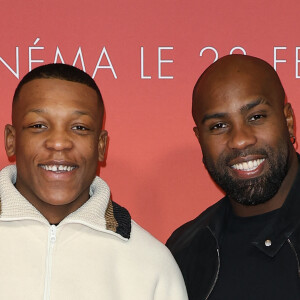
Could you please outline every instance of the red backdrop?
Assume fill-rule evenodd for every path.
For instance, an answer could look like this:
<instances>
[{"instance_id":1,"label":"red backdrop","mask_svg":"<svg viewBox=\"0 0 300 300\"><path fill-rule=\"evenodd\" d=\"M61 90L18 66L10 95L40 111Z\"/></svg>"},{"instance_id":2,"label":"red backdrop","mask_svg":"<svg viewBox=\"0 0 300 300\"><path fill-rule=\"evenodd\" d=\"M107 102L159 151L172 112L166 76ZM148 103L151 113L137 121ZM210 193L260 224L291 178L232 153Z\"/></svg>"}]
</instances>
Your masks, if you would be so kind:
<instances>
[{"instance_id":1,"label":"red backdrop","mask_svg":"<svg viewBox=\"0 0 300 300\"><path fill-rule=\"evenodd\" d=\"M218 200L222 195L207 175L201 161L201 151L192 130L193 124L191 116L191 95L194 84L201 73L215 58L231 53L245 53L263 58L277 68L296 116L300 117L299 88L300 78L300 31L299 20L300 2L296 0L285 1L277 0L254 1L180 0L141 1L137 0L118 1L114 0L99 1L59 0L45 1L1 0L0 31L1 35L0 56L0 88L1 94L0 128L10 121L12 95L19 79L31 69L43 63L62 62L73 64L93 75L100 88L105 102L107 115L105 125L110 137L106 167L101 168L100 174L110 185L114 201L127 207L136 221L163 242L177 226L196 216L207 207ZM3 129L0 135L0 168L8 164L3 145Z\"/></svg>"}]
</instances>

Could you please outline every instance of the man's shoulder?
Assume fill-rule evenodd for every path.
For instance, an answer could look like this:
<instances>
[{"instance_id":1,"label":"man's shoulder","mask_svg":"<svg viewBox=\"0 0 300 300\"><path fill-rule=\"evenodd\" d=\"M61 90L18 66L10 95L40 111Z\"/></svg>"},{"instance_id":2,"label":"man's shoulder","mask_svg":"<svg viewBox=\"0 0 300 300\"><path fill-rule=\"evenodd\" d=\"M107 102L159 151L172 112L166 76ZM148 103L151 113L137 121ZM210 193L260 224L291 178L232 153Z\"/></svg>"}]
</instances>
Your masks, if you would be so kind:
<instances>
[{"instance_id":1,"label":"man's shoulder","mask_svg":"<svg viewBox=\"0 0 300 300\"><path fill-rule=\"evenodd\" d=\"M137 268L140 273L144 273L151 274L151 278L155 279L155 293L159 299L187 299L186 290L181 272L173 256L167 247L133 220L131 220L132 228L131 235L129 241L127 242L128 250L134 262L131 263L131 270Z\"/></svg>"},{"instance_id":2,"label":"man's shoulder","mask_svg":"<svg viewBox=\"0 0 300 300\"><path fill-rule=\"evenodd\" d=\"M174 272L178 272L178 268L174 258L170 251L166 246L138 224L133 220L131 220L132 225L132 229L130 238L127 244L127 250L133 253L136 261L143 261L144 266L151 265L151 269L155 272L166 272L162 270L168 270Z\"/></svg>"},{"instance_id":3,"label":"man's shoulder","mask_svg":"<svg viewBox=\"0 0 300 300\"><path fill-rule=\"evenodd\" d=\"M175 230L172 234L168 240L166 244L169 249L170 249L172 253L177 252L182 249L187 248L193 241L204 229L208 229L209 225L217 219L219 214L219 211L224 209L226 205L226 198L223 198L216 203L209 207L198 216L194 219L184 224Z\"/></svg>"},{"instance_id":4,"label":"man's shoulder","mask_svg":"<svg viewBox=\"0 0 300 300\"><path fill-rule=\"evenodd\" d=\"M166 246L157 239L150 233L133 220L131 220L132 228L131 235L130 239L133 244L134 245L146 251L146 253L153 254L157 253L158 254L168 255L169 251Z\"/></svg>"}]
</instances>

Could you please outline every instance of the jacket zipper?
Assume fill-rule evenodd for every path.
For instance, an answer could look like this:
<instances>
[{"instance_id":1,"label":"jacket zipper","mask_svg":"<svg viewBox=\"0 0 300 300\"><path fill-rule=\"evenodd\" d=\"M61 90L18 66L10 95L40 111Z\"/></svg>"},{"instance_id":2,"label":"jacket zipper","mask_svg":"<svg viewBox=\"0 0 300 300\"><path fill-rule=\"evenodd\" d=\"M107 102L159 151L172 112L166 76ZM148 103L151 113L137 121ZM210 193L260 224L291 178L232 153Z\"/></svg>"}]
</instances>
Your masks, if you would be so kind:
<instances>
[{"instance_id":1,"label":"jacket zipper","mask_svg":"<svg viewBox=\"0 0 300 300\"><path fill-rule=\"evenodd\" d=\"M208 226L208 228L209 230L213 236L216 242L217 246L216 252L217 250L218 265L217 270L214 281L205 299L203 300L207 300L209 297L215 286L219 275L220 267L220 258L219 247L218 242L214 234L210 229Z\"/></svg>"},{"instance_id":2,"label":"jacket zipper","mask_svg":"<svg viewBox=\"0 0 300 300\"><path fill-rule=\"evenodd\" d=\"M215 278L213 283L210 289L208 294L207 295L205 299L206 300L208 299L215 286L219 275L220 265L220 258L219 249L217 248L218 264L218 266Z\"/></svg>"},{"instance_id":3,"label":"jacket zipper","mask_svg":"<svg viewBox=\"0 0 300 300\"><path fill-rule=\"evenodd\" d=\"M46 272L45 276L44 293L44 300L49 300L50 298L50 284L51 280L52 262L52 258L53 250L56 239L56 225L51 225L49 229L48 238L48 245L46 261Z\"/></svg>"},{"instance_id":4,"label":"jacket zipper","mask_svg":"<svg viewBox=\"0 0 300 300\"><path fill-rule=\"evenodd\" d=\"M298 255L296 251L294 246L290 240L289 238L288 241L288 242L291 248L295 255L297 262L298 274L299 279L300 277L300 265Z\"/></svg>"}]
</instances>

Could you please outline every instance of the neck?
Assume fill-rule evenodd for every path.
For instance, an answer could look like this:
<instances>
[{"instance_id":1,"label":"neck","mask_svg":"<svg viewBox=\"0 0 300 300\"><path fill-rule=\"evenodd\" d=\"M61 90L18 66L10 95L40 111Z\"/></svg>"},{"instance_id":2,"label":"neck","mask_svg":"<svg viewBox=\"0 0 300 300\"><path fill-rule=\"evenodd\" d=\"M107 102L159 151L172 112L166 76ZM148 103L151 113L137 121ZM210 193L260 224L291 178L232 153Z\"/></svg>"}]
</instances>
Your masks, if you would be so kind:
<instances>
[{"instance_id":1,"label":"neck","mask_svg":"<svg viewBox=\"0 0 300 300\"><path fill-rule=\"evenodd\" d=\"M77 210L79 207L83 205L86 201L85 201L81 203L76 203L76 205L69 205L71 204L63 205L53 205L49 204L43 205L41 208L38 204L36 207L40 212L48 221L51 224L58 224L70 214Z\"/></svg>"},{"instance_id":2,"label":"neck","mask_svg":"<svg viewBox=\"0 0 300 300\"><path fill-rule=\"evenodd\" d=\"M238 216L242 217L246 217L258 215L266 213L279 208L282 206L291 188L297 173L298 169L298 161L296 152L293 150L291 153L288 172L275 196L266 202L258 205L252 206L246 206L239 203L231 199L230 200L234 213Z\"/></svg>"}]
</instances>

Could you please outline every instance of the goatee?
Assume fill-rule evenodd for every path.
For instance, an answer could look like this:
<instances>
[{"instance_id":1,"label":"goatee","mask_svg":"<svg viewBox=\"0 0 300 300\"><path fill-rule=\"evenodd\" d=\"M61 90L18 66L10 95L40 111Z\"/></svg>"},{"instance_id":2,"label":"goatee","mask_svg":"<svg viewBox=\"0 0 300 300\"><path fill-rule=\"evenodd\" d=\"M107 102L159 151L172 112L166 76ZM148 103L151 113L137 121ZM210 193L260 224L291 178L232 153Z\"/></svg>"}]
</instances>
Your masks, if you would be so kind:
<instances>
[{"instance_id":1,"label":"goatee","mask_svg":"<svg viewBox=\"0 0 300 300\"><path fill-rule=\"evenodd\" d=\"M221 155L215 164L210 160L203 156L203 161L207 170L212 178L224 191L231 199L243 205L252 206L264 203L271 199L278 191L287 173L288 169L289 153L288 144L285 143L280 147L276 149L276 150L268 146L258 149L241 150L235 149L228 155L224 154ZM264 162L266 170L261 176L254 178L246 179L242 179L234 177L229 173L229 162L238 157L245 157L249 155L257 155L266 158Z\"/></svg>"}]
</instances>

